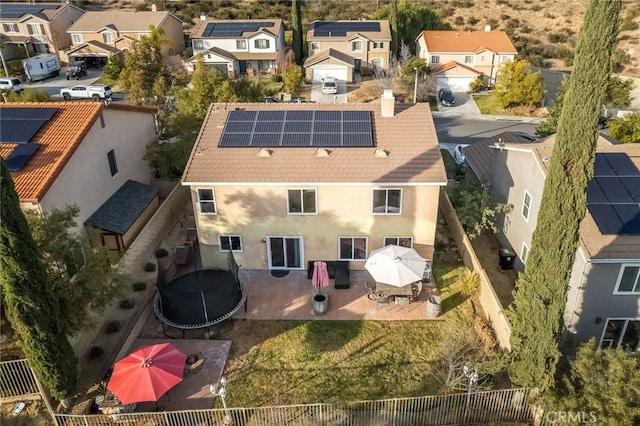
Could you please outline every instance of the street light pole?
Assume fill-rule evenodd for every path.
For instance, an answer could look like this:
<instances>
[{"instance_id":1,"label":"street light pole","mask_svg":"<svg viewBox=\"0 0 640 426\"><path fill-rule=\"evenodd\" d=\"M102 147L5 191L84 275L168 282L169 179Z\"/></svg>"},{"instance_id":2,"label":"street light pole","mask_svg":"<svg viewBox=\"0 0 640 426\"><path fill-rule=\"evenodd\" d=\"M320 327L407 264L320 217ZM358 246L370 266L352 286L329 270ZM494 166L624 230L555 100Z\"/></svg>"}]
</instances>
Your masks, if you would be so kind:
<instances>
[{"instance_id":1,"label":"street light pole","mask_svg":"<svg viewBox=\"0 0 640 426\"><path fill-rule=\"evenodd\" d=\"M414 66L415 76L414 91L414 95L413 99L414 101L414 105L417 101L417 94L418 76L418 69L415 67Z\"/></svg>"},{"instance_id":2,"label":"street light pole","mask_svg":"<svg viewBox=\"0 0 640 426\"><path fill-rule=\"evenodd\" d=\"M224 413L225 413L223 421L224 425L232 425L233 423L232 419L229 412L226 402L226 393L227 395L226 386L227 382L225 377L223 375L220 379L219 383L210 385L210 392L215 396L219 396L222 402L223 406Z\"/></svg>"}]
</instances>

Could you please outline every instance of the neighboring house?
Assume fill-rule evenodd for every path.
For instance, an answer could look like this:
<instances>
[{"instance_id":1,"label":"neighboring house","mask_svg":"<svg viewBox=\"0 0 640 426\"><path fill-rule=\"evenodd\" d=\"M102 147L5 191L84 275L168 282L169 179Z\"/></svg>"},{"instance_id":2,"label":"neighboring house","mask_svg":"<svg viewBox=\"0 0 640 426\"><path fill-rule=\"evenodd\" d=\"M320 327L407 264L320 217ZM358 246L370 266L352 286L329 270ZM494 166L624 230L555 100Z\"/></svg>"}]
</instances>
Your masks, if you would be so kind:
<instances>
[{"instance_id":1,"label":"neighboring house","mask_svg":"<svg viewBox=\"0 0 640 426\"><path fill-rule=\"evenodd\" d=\"M602 347L626 347L633 350L640 350L640 191L640 147L629 144L614 144L600 136L597 147L594 176L587 189L587 212L580 226L579 246L571 275L564 318L565 329L581 341L594 337ZM502 244L513 249L520 256L515 268L524 270L537 220L545 180L555 138L555 134L539 143L520 144L508 143L483 143L473 144L463 150L472 170L488 174L492 191L500 201L512 204L514 208L508 219L508 226L498 237Z\"/></svg>"},{"instance_id":2,"label":"neighboring house","mask_svg":"<svg viewBox=\"0 0 640 426\"><path fill-rule=\"evenodd\" d=\"M53 53L57 54L71 45L70 37L67 33L67 29L85 13L83 10L67 2L49 3L8 3L2 2L0 6L0 46L3 60L7 61L19 58L19 48L24 49L24 53L28 56L45 53Z\"/></svg>"},{"instance_id":3,"label":"neighboring house","mask_svg":"<svg viewBox=\"0 0 640 426\"><path fill-rule=\"evenodd\" d=\"M231 250L242 268L258 270L305 270L309 260L349 260L351 269L362 269L370 251L388 244L400 244L413 247L425 259L433 257L440 187L446 185L447 180L436 133L428 104L394 104L394 97L382 98L382 104L339 105L301 104L215 104L210 108L183 175L182 184L191 189L203 267L212 267L213 253Z\"/></svg>"},{"instance_id":4,"label":"neighboring house","mask_svg":"<svg viewBox=\"0 0 640 426\"><path fill-rule=\"evenodd\" d=\"M163 31L162 52L168 56L178 54L185 49L185 45L182 21L168 11L134 11L110 10L108 11L91 11L87 12L67 30L72 40L72 47L65 53L70 60L86 60L90 63L104 64L110 56L120 55L142 37L147 37L151 34L150 25Z\"/></svg>"},{"instance_id":5,"label":"neighboring house","mask_svg":"<svg viewBox=\"0 0 640 426\"><path fill-rule=\"evenodd\" d=\"M144 158L148 144L152 143L156 137L154 116L155 109L112 103L107 106L99 102L48 102L44 103L0 103L0 153L11 173L22 209L35 209L43 213L49 212L53 209L62 209L69 205L76 205L81 209L76 220L78 228L113 195L130 180L146 185L150 183L151 171ZM113 215L131 215L133 206L124 203L119 209L111 211ZM110 238L104 238L104 244L112 248Z\"/></svg>"},{"instance_id":6,"label":"neighboring house","mask_svg":"<svg viewBox=\"0 0 640 426\"><path fill-rule=\"evenodd\" d=\"M426 60L431 68L436 79L437 89L448 88L454 91L469 91L469 84L482 75L486 86L494 86L499 67L503 64L514 59L517 53L507 34L502 31L487 31L422 31L417 38L417 56Z\"/></svg>"},{"instance_id":7,"label":"neighboring house","mask_svg":"<svg viewBox=\"0 0 640 426\"><path fill-rule=\"evenodd\" d=\"M389 65L391 36L389 22L385 20L379 21L316 21L309 24L306 36L308 57L304 63L306 81L319 82L326 77L331 77L344 82L354 82L354 73L358 73L364 68L380 68L387 69Z\"/></svg>"},{"instance_id":8,"label":"neighboring house","mask_svg":"<svg viewBox=\"0 0 640 426\"><path fill-rule=\"evenodd\" d=\"M187 60L187 67L190 71L194 70L198 54L206 65L217 69L231 78L244 74L251 76L267 73L274 73L278 66L278 55L285 50L284 27L281 19L223 20L208 20L202 15L200 20L191 32L191 39L194 56Z\"/></svg>"}]
</instances>

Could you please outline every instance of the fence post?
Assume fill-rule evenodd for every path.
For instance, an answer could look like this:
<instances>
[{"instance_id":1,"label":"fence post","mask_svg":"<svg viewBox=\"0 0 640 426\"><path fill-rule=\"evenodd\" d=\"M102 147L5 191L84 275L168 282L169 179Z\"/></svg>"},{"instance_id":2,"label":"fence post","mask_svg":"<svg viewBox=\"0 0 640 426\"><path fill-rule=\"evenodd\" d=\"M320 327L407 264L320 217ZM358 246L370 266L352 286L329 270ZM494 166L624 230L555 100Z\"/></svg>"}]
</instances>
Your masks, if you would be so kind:
<instances>
[{"instance_id":1,"label":"fence post","mask_svg":"<svg viewBox=\"0 0 640 426\"><path fill-rule=\"evenodd\" d=\"M57 418L56 420L55 412L50 402L48 393L42 385L40 381L33 370L29 364L29 368L34 378L37 387L40 393L47 410L51 416L54 422L54 425L58 425Z\"/></svg>"}]
</instances>

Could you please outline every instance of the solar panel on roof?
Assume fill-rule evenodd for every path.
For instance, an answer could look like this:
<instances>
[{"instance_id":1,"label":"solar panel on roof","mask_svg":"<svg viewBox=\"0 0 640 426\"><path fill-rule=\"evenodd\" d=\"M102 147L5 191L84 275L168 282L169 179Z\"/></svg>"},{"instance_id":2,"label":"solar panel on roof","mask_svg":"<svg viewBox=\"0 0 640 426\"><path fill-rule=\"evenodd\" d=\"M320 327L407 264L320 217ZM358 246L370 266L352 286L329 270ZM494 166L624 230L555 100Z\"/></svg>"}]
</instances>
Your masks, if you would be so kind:
<instances>
[{"instance_id":1,"label":"solar panel on roof","mask_svg":"<svg viewBox=\"0 0 640 426\"><path fill-rule=\"evenodd\" d=\"M620 177L621 182L625 187L635 202L640 203L640 176L636 176L634 177Z\"/></svg>"},{"instance_id":2,"label":"solar panel on roof","mask_svg":"<svg viewBox=\"0 0 640 426\"><path fill-rule=\"evenodd\" d=\"M340 120L341 118L341 112L339 111L316 111L315 114L315 121L333 121Z\"/></svg>"},{"instance_id":3,"label":"solar panel on roof","mask_svg":"<svg viewBox=\"0 0 640 426\"><path fill-rule=\"evenodd\" d=\"M35 143L24 143L16 146L12 151L5 161L5 164L10 171L19 171L26 163L39 147L39 144Z\"/></svg>"},{"instance_id":4,"label":"solar panel on roof","mask_svg":"<svg viewBox=\"0 0 640 426\"><path fill-rule=\"evenodd\" d=\"M588 204L588 208L598 227L602 234L608 235L626 233L623 224L617 215L612 205L608 204Z\"/></svg>"},{"instance_id":5,"label":"solar panel on roof","mask_svg":"<svg viewBox=\"0 0 640 426\"><path fill-rule=\"evenodd\" d=\"M588 183L587 190L587 198L589 203L605 204L609 204L608 200L601 188L596 181L595 177Z\"/></svg>"},{"instance_id":6,"label":"solar panel on roof","mask_svg":"<svg viewBox=\"0 0 640 426\"><path fill-rule=\"evenodd\" d=\"M282 121L257 121L254 132L277 133L281 133L283 125Z\"/></svg>"},{"instance_id":7,"label":"solar panel on roof","mask_svg":"<svg viewBox=\"0 0 640 426\"><path fill-rule=\"evenodd\" d=\"M314 23L314 36L323 36L342 37L346 36L347 32L380 32L380 22L374 22L353 21L343 22L332 22L323 21Z\"/></svg>"},{"instance_id":8,"label":"solar panel on roof","mask_svg":"<svg viewBox=\"0 0 640 426\"><path fill-rule=\"evenodd\" d=\"M4 18L18 18L26 14L37 14L44 10L52 10L56 9L62 5L40 4L42 5L32 4L34 5L26 4L0 4L0 15Z\"/></svg>"},{"instance_id":9,"label":"solar panel on roof","mask_svg":"<svg viewBox=\"0 0 640 426\"><path fill-rule=\"evenodd\" d=\"M287 121L307 121L312 120L314 115L314 111L309 110L305 110L303 111L287 111L286 117Z\"/></svg>"},{"instance_id":10,"label":"solar panel on roof","mask_svg":"<svg viewBox=\"0 0 640 426\"><path fill-rule=\"evenodd\" d=\"M371 131L369 122L352 121L352 122L346 120L343 124L343 131L350 133L363 133Z\"/></svg>"},{"instance_id":11,"label":"solar panel on roof","mask_svg":"<svg viewBox=\"0 0 640 426\"><path fill-rule=\"evenodd\" d=\"M310 121L285 121L284 133L307 133L311 132L313 123Z\"/></svg>"},{"instance_id":12,"label":"solar panel on roof","mask_svg":"<svg viewBox=\"0 0 640 426\"><path fill-rule=\"evenodd\" d=\"M313 127L314 134L315 133L340 132L341 130L341 123L333 121L315 121Z\"/></svg>"},{"instance_id":13,"label":"solar panel on roof","mask_svg":"<svg viewBox=\"0 0 640 426\"><path fill-rule=\"evenodd\" d=\"M343 111L343 120L346 121L365 121L369 122L370 120L370 113L366 111Z\"/></svg>"},{"instance_id":14,"label":"solar panel on roof","mask_svg":"<svg viewBox=\"0 0 640 426\"><path fill-rule=\"evenodd\" d=\"M257 111L240 110L231 111L228 115L227 121L255 121L257 115Z\"/></svg>"},{"instance_id":15,"label":"solar panel on roof","mask_svg":"<svg viewBox=\"0 0 640 426\"><path fill-rule=\"evenodd\" d=\"M57 112L58 108L40 108L2 107L0 118L2 120L12 120L16 119L23 120L29 120L33 119L38 120L49 120Z\"/></svg>"},{"instance_id":16,"label":"solar panel on roof","mask_svg":"<svg viewBox=\"0 0 640 426\"><path fill-rule=\"evenodd\" d=\"M260 121L278 120L280 121L284 120L286 111L259 111L258 114L257 120Z\"/></svg>"},{"instance_id":17,"label":"solar panel on roof","mask_svg":"<svg viewBox=\"0 0 640 426\"><path fill-rule=\"evenodd\" d=\"M610 204L625 203L630 203L635 202L631 196L622 183L618 177L597 177L595 179L609 201Z\"/></svg>"},{"instance_id":18,"label":"solar panel on roof","mask_svg":"<svg viewBox=\"0 0 640 426\"><path fill-rule=\"evenodd\" d=\"M239 37L245 32L255 32L262 27L273 27L275 22L251 22L224 22L208 23L202 34L205 37Z\"/></svg>"},{"instance_id":19,"label":"solar panel on roof","mask_svg":"<svg viewBox=\"0 0 640 426\"><path fill-rule=\"evenodd\" d=\"M47 120L8 120L9 122L7 126L5 120L0 119L0 135L4 143L26 143L30 142L34 136L44 124ZM7 130L5 133L5 127L6 125L8 130L10 128L14 130L10 133Z\"/></svg>"},{"instance_id":20,"label":"solar panel on roof","mask_svg":"<svg viewBox=\"0 0 640 426\"><path fill-rule=\"evenodd\" d=\"M282 145L285 146L296 147L307 146L311 146L311 139L308 133L283 133L282 138Z\"/></svg>"},{"instance_id":21,"label":"solar panel on roof","mask_svg":"<svg viewBox=\"0 0 640 426\"><path fill-rule=\"evenodd\" d=\"M280 143L280 133L254 133L252 140L252 145L261 147L266 146L278 146Z\"/></svg>"},{"instance_id":22,"label":"solar panel on roof","mask_svg":"<svg viewBox=\"0 0 640 426\"><path fill-rule=\"evenodd\" d=\"M627 154L623 153L600 153L595 156L601 155L607 161L611 168L614 173L619 176L636 176L640 175L640 173Z\"/></svg>"}]
</instances>

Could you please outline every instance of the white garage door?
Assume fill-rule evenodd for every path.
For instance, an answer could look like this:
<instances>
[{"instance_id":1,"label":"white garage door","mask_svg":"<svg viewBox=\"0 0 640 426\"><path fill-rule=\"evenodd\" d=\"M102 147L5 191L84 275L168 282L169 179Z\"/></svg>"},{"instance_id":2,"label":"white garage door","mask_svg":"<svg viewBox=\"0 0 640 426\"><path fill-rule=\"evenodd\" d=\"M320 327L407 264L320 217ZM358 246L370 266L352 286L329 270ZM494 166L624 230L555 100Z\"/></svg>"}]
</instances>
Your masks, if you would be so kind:
<instances>
[{"instance_id":1,"label":"white garage door","mask_svg":"<svg viewBox=\"0 0 640 426\"><path fill-rule=\"evenodd\" d=\"M474 81L474 77L462 76L457 76L455 77L437 77L436 83L437 85L437 89L445 88L449 88L453 92L468 92L470 83Z\"/></svg>"},{"instance_id":2,"label":"white garage door","mask_svg":"<svg viewBox=\"0 0 640 426\"><path fill-rule=\"evenodd\" d=\"M332 77L340 81L345 82L347 79L347 66L317 66L313 68L313 72L312 79L314 83L320 83L324 77Z\"/></svg>"}]
</instances>

